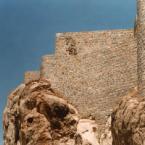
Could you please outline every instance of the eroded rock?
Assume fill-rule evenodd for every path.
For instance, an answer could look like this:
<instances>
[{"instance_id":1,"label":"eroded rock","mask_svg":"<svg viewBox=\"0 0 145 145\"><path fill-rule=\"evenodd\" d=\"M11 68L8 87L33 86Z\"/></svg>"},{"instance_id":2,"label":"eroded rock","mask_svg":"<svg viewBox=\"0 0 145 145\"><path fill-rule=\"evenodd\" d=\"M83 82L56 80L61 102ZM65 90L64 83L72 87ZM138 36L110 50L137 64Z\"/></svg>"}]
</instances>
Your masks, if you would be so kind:
<instances>
[{"instance_id":1,"label":"eroded rock","mask_svg":"<svg viewBox=\"0 0 145 145\"><path fill-rule=\"evenodd\" d=\"M20 85L16 90L11 93L9 97L8 102L3 115L4 137L4 145L63 145L106 145L103 141L102 143L103 138L105 140L103 136L100 142L99 135L99 131L98 126L94 120L88 119L82 119L77 110L69 102L64 99L65 97L53 89L51 87L49 81L45 80L38 80L36 81L32 81L26 84ZM107 144L108 145L112 144Z\"/></svg>"},{"instance_id":2,"label":"eroded rock","mask_svg":"<svg viewBox=\"0 0 145 145\"><path fill-rule=\"evenodd\" d=\"M112 115L112 129L113 141L113 145L145 145L145 98L140 96L138 93L137 89L136 89L131 93L130 93L122 99L122 100L115 110Z\"/></svg>"},{"instance_id":3,"label":"eroded rock","mask_svg":"<svg viewBox=\"0 0 145 145\"><path fill-rule=\"evenodd\" d=\"M4 137L4 144L7 145L33 145L31 144L38 145L54 145L68 142L68 140L74 139L77 128L77 125L79 120L79 116L76 109L70 104L60 97L63 97L52 89L50 83L46 80L40 80L38 81L34 81L29 83L25 85L24 84L18 87L15 91L10 94L7 106L4 112L4 122L3 120L5 136Z\"/></svg>"}]
</instances>

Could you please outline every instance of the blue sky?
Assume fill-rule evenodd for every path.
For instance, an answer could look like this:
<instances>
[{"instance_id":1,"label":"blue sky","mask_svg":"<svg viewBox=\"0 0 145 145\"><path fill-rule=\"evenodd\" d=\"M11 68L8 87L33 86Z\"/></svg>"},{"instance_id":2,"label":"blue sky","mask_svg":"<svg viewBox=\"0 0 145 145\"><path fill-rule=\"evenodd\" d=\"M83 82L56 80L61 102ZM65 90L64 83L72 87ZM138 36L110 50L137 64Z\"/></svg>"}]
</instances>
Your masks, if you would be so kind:
<instances>
[{"instance_id":1,"label":"blue sky","mask_svg":"<svg viewBox=\"0 0 145 145\"><path fill-rule=\"evenodd\" d=\"M133 27L136 11L136 0L0 0L0 104L0 145L2 145L2 112L6 102L7 96L11 90L23 81L23 75L25 71L30 70L35 70L39 69L40 64L42 55L54 52L55 44L55 33L57 32L80 31L84 31L108 29L124 29Z\"/></svg>"}]
</instances>

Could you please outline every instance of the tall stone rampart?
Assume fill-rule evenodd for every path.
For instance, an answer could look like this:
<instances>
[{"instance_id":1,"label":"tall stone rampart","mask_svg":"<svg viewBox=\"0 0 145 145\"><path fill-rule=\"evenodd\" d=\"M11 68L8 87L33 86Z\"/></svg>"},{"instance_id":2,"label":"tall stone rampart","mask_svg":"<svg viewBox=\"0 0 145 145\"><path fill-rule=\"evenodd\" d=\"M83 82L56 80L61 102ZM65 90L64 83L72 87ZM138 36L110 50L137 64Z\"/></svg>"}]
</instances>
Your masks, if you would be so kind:
<instances>
[{"instance_id":1,"label":"tall stone rampart","mask_svg":"<svg viewBox=\"0 0 145 145\"><path fill-rule=\"evenodd\" d=\"M53 88L55 88L64 94L73 105L75 105L83 117L91 115L95 116L99 123L103 123L105 121L105 117L109 114L121 96L125 95L129 89L137 85L137 51L136 42L133 30L113 30L109 31L83 32L63 33L57 34L55 55L53 56L48 55L44 56L41 69L41 77L49 79L51 83Z\"/></svg>"},{"instance_id":2,"label":"tall stone rampart","mask_svg":"<svg viewBox=\"0 0 145 145\"><path fill-rule=\"evenodd\" d=\"M12 145L35 144L54 144L71 145L75 144L116 145L141 145L145 144L145 113L144 115L145 101L144 97L145 95L145 0L137 0L137 17L134 29L126 30L112 30L85 32L79 32L57 33L56 38L56 47L55 54L43 56L40 71L29 71L25 73L24 82L8 96L8 102L4 111L3 117L4 139L4 144ZM127 93L133 88L134 88L134 92ZM109 121L104 125L109 115ZM117 108L112 113L113 107Z\"/></svg>"},{"instance_id":3,"label":"tall stone rampart","mask_svg":"<svg viewBox=\"0 0 145 145\"><path fill-rule=\"evenodd\" d=\"M137 50L138 56L138 79L139 91L142 96L145 96L145 0L137 0L138 9L137 12L137 29L136 34L137 40L138 52Z\"/></svg>"}]
</instances>

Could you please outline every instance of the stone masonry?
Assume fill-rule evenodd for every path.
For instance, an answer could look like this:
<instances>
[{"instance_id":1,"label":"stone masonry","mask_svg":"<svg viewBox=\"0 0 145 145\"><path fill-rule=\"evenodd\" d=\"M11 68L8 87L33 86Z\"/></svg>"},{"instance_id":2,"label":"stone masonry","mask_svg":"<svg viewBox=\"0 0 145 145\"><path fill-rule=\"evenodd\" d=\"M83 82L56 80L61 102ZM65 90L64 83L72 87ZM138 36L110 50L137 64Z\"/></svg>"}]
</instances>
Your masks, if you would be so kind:
<instances>
[{"instance_id":1,"label":"stone masonry","mask_svg":"<svg viewBox=\"0 0 145 145\"><path fill-rule=\"evenodd\" d=\"M82 116L84 118L91 116L95 117L99 124L103 124L113 108L117 103L120 99L122 95L123 96L132 88L138 85L143 91L142 87L144 83L145 74L144 69L145 63L144 59L145 54L144 49L144 37L145 10L144 6L145 0L138 0L138 7L137 20L136 25L134 29L126 30L108 30L104 31L82 32L76 32L60 33L56 34L56 49L54 55L47 55L43 56L42 61L40 72L40 78L48 79L51 83L52 87L63 93L67 97L68 101L74 105ZM25 82L38 79L38 74L32 73L33 72L25 74Z\"/></svg>"},{"instance_id":2,"label":"stone masonry","mask_svg":"<svg viewBox=\"0 0 145 145\"><path fill-rule=\"evenodd\" d=\"M57 89L67 96L69 101L76 106L76 107L84 118L90 115L95 116L99 123L103 122L105 117L110 114L113 105L114 106L121 96L126 94L129 89L137 85L137 49L135 40L133 30L113 30L111 31L82 32L57 34L56 43L56 49L55 56L44 56L40 73L41 77L46 78L51 82L53 88Z\"/></svg>"},{"instance_id":3,"label":"stone masonry","mask_svg":"<svg viewBox=\"0 0 145 145\"><path fill-rule=\"evenodd\" d=\"M138 0L137 2L138 6L137 21L137 28L136 35L137 39L138 51L137 50L138 54L138 83L140 91L139 91L142 96L145 96L145 0Z\"/></svg>"},{"instance_id":4,"label":"stone masonry","mask_svg":"<svg viewBox=\"0 0 145 145\"><path fill-rule=\"evenodd\" d=\"M145 105L145 24L145 0L137 0L137 15L135 25L133 29L96 31L88 32L78 32L56 33L56 46L55 53L51 55L46 55L42 57L42 63L39 71L29 71L24 74L24 82L20 85L9 95L7 103L3 113L4 145L57 145L134 145L145 145L145 115L144 111Z\"/></svg>"}]
</instances>

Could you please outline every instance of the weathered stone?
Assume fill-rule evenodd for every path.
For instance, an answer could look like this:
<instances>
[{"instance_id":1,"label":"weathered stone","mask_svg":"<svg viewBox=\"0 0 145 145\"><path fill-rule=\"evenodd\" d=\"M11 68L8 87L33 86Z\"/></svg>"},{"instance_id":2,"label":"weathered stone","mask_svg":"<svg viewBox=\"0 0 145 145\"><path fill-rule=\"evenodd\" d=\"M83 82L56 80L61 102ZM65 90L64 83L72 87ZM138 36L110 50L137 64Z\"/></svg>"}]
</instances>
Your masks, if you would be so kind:
<instances>
[{"instance_id":1,"label":"weathered stone","mask_svg":"<svg viewBox=\"0 0 145 145\"><path fill-rule=\"evenodd\" d=\"M105 126L104 132L101 134L100 139L100 145L112 145L112 138L111 125L111 117L109 117Z\"/></svg>"},{"instance_id":2,"label":"weathered stone","mask_svg":"<svg viewBox=\"0 0 145 145\"><path fill-rule=\"evenodd\" d=\"M138 57L138 82L139 92L141 96L145 96L145 0L137 0L138 7L137 20L137 28L136 35L135 35L137 39L137 43L138 49L137 53Z\"/></svg>"},{"instance_id":3,"label":"weathered stone","mask_svg":"<svg viewBox=\"0 0 145 145\"><path fill-rule=\"evenodd\" d=\"M24 84L21 85L12 92L8 99L7 105L4 111L3 119L4 133L4 145L89 145L145 145L145 97L145 73L145 28L145 0L137 0L138 4L137 17L137 21L134 29L126 30L117 30L90 32L78 32L57 34L55 55L44 56L41 67L40 72L26 72L25 77ZM129 89L138 85L139 91L136 90L124 97L120 103L118 104L118 102ZM117 103L118 105L106 125L105 124L108 117L111 113L113 108Z\"/></svg>"},{"instance_id":4,"label":"weathered stone","mask_svg":"<svg viewBox=\"0 0 145 145\"><path fill-rule=\"evenodd\" d=\"M85 32L81 32L63 33L58 35L56 39L56 51L54 56L47 55L43 57L41 69L41 77L46 78L51 82L53 88L58 90L63 93L72 104L74 104L83 117L86 117L91 115L95 116L98 123L104 125L106 121L108 115L111 114L112 108L121 97L127 93L129 89L137 85L137 53L136 42L133 30L106 30L108 31ZM75 53L74 55L69 51L71 47Z\"/></svg>"},{"instance_id":5,"label":"weathered stone","mask_svg":"<svg viewBox=\"0 0 145 145\"><path fill-rule=\"evenodd\" d=\"M117 107L114 111L112 115L112 125L111 125L113 140L113 145L144 145L145 143L145 98L140 96L139 95L137 90L135 89L133 92L124 97L123 98Z\"/></svg>"},{"instance_id":6,"label":"weathered stone","mask_svg":"<svg viewBox=\"0 0 145 145\"><path fill-rule=\"evenodd\" d=\"M94 120L86 119L81 119L76 109L57 92L51 88L50 83L46 80L39 80L37 81L32 81L26 84L27 85L22 84L14 91L10 94L7 106L4 112L3 118L4 132L5 132L4 137L4 145L33 145L31 144L38 145L85 145L89 144L94 145L99 145L99 133L98 126ZM105 145L104 143L100 145Z\"/></svg>"},{"instance_id":7,"label":"weathered stone","mask_svg":"<svg viewBox=\"0 0 145 145\"><path fill-rule=\"evenodd\" d=\"M66 141L74 137L76 130L77 130L78 116L76 109L66 101L64 100L51 88L50 83L46 81L33 81L24 85L22 85L12 92L9 98L7 106L4 112L4 122L3 120L5 136L4 137L5 145L15 145L19 144L24 145L33 145L31 144L38 145L44 145L59 144L60 138L63 144L63 138L64 136Z\"/></svg>"}]
</instances>

